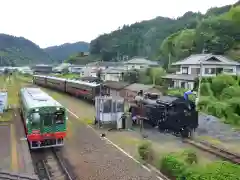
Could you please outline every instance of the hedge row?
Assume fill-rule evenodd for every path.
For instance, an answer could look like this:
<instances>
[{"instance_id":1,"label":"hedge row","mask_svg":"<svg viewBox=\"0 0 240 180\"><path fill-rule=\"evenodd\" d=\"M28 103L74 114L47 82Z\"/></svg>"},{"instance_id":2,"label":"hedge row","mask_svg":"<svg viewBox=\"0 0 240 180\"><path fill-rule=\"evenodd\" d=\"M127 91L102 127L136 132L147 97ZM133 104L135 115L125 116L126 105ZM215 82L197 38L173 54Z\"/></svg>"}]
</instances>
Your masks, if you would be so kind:
<instances>
[{"instance_id":1,"label":"hedge row","mask_svg":"<svg viewBox=\"0 0 240 180\"><path fill-rule=\"evenodd\" d=\"M164 158L159 158L158 165L159 170L172 179L181 180L236 180L240 180L240 166L228 162L222 161L211 163L204 167L198 165L198 157L194 151L189 150L179 154L169 154L163 157ZM140 157L145 161L151 164L152 160L153 154L153 150L150 142L145 141L139 145L138 150Z\"/></svg>"},{"instance_id":2,"label":"hedge row","mask_svg":"<svg viewBox=\"0 0 240 180\"><path fill-rule=\"evenodd\" d=\"M196 165L188 165L180 160L176 156L172 155L167 155L162 159L161 168L162 171L167 173L174 177L178 180L230 180L240 180L240 166L228 162L222 161L216 162L208 164L206 167L200 167Z\"/></svg>"}]
</instances>

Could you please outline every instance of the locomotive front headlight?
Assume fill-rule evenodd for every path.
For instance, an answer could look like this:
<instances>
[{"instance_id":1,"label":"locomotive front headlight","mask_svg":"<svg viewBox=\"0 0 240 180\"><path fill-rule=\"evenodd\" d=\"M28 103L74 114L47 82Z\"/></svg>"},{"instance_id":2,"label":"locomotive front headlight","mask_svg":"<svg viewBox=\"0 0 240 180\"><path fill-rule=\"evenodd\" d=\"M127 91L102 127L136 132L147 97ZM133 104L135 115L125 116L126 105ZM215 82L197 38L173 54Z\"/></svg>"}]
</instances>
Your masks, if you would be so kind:
<instances>
[{"instance_id":1,"label":"locomotive front headlight","mask_svg":"<svg viewBox=\"0 0 240 180\"><path fill-rule=\"evenodd\" d=\"M40 109L35 109L35 112L38 112L39 110Z\"/></svg>"},{"instance_id":2,"label":"locomotive front headlight","mask_svg":"<svg viewBox=\"0 0 240 180\"><path fill-rule=\"evenodd\" d=\"M58 107L55 109L58 111L61 109Z\"/></svg>"}]
</instances>

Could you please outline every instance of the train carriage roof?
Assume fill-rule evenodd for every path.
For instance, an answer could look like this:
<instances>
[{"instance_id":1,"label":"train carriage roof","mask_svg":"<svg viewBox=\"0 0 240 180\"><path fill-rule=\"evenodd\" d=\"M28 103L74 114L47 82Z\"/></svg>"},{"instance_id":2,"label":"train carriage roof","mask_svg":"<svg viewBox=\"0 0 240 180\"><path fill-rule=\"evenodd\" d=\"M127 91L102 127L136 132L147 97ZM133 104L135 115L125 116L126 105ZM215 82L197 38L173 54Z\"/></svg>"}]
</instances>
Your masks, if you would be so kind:
<instances>
[{"instance_id":1,"label":"train carriage roof","mask_svg":"<svg viewBox=\"0 0 240 180\"><path fill-rule=\"evenodd\" d=\"M33 77L39 77L46 78L48 76L42 75L33 75Z\"/></svg>"},{"instance_id":2,"label":"train carriage roof","mask_svg":"<svg viewBox=\"0 0 240 180\"><path fill-rule=\"evenodd\" d=\"M46 93L44 92L39 88L22 88L21 90L22 96L25 100L25 101L27 108L32 108L49 107L53 107L51 106L59 107L63 107L62 105Z\"/></svg>"},{"instance_id":3,"label":"train carriage roof","mask_svg":"<svg viewBox=\"0 0 240 180\"><path fill-rule=\"evenodd\" d=\"M47 76L46 75L47 79L58 80L62 81L66 81L68 79L57 77L51 76Z\"/></svg>"},{"instance_id":4,"label":"train carriage roof","mask_svg":"<svg viewBox=\"0 0 240 180\"><path fill-rule=\"evenodd\" d=\"M81 85L87 85L85 86L96 87L101 85L99 84L94 82L90 82L75 80L67 80L67 82L74 83Z\"/></svg>"}]
</instances>

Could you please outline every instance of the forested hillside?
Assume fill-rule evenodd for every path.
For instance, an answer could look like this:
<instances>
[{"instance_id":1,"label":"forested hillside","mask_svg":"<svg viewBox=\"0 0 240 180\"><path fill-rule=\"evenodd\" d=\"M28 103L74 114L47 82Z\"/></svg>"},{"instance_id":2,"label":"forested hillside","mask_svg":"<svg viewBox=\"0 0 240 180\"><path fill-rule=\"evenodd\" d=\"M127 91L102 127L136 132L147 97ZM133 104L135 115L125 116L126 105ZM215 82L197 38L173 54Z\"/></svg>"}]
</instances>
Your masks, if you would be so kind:
<instances>
[{"instance_id":1,"label":"forested hillside","mask_svg":"<svg viewBox=\"0 0 240 180\"><path fill-rule=\"evenodd\" d=\"M123 55L134 56L138 55L147 56L156 60L160 60L167 64L169 56L170 56L173 62L187 56L192 53L200 53L204 49L208 52L220 54L226 54L238 60L240 56L238 49L239 49L239 35L240 29L239 17L240 9L239 7L240 1L234 5L230 5L218 8L212 8L208 10L206 14L190 12L185 13L183 16L176 19L172 19L163 17L158 17L148 21L144 21L130 25L125 25L121 28L109 34L104 34L90 42L90 52L94 55L101 55L104 61L110 60L118 55L123 56Z\"/></svg>"},{"instance_id":2,"label":"forested hillside","mask_svg":"<svg viewBox=\"0 0 240 180\"><path fill-rule=\"evenodd\" d=\"M22 37L17 37L5 34L0 34L0 66L6 66L11 65L15 66L20 65L34 64L41 63L48 63L46 64L52 63L52 62L48 54L43 51L40 47L31 41L26 39Z\"/></svg>"},{"instance_id":3,"label":"forested hillside","mask_svg":"<svg viewBox=\"0 0 240 180\"><path fill-rule=\"evenodd\" d=\"M60 63L69 58L70 55L76 54L80 52L88 52L89 50L89 43L85 42L78 42L74 43L67 43L59 46L55 46L49 47L43 50L48 53L53 60Z\"/></svg>"}]
</instances>

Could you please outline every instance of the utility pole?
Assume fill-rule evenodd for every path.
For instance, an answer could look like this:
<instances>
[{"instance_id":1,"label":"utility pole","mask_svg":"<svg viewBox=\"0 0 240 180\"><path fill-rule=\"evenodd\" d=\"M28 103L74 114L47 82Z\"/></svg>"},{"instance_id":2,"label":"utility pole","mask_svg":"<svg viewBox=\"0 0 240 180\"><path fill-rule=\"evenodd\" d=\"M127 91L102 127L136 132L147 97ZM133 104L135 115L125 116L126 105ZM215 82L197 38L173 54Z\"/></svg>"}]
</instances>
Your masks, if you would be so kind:
<instances>
[{"instance_id":1,"label":"utility pole","mask_svg":"<svg viewBox=\"0 0 240 180\"><path fill-rule=\"evenodd\" d=\"M203 71L203 65L201 59L200 61L200 73L198 85L198 89L196 101L195 103L196 105L197 106L200 99L201 88L201 84ZM202 54L205 54L205 50L203 47Z\"/></svg>"},{"instance_id":2,"label":"utility pole","mask_svg":"<svg viewBox=\"0 0 240 180\"><path fill-rule=\"evenodd\" d=\"M168 56L168 70L170 68L171 64L171 53L169 51Z\"/></svg>"}]
</instances>

